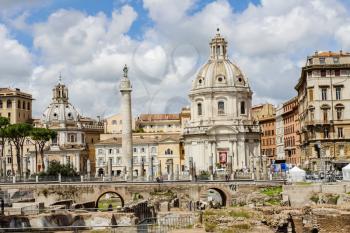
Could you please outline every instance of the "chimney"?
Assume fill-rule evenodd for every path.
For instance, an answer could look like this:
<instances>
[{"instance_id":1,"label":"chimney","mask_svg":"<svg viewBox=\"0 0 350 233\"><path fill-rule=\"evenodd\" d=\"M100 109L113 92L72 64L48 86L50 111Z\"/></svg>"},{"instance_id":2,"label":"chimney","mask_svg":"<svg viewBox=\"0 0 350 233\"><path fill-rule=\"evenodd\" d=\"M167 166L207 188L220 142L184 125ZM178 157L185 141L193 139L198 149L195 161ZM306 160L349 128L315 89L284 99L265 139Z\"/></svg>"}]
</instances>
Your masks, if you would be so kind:
<instances>
[{"instance_id":1,"label":"chimney","mask_svg":"<svg viewBox=\"0 0 350 233\"><path fill-rule=\"evenodd\" d=\"M315 56L318 56L318 51L316 49L315 54Z\"/></svg>"}]
</instances>

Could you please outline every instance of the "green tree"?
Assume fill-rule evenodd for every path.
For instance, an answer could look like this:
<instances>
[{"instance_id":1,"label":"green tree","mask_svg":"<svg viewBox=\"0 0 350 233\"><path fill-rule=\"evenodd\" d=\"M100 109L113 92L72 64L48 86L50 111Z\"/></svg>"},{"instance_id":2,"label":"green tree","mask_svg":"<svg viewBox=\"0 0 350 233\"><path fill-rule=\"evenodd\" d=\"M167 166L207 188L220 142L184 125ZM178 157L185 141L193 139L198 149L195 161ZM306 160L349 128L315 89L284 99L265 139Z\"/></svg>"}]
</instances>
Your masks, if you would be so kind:
<instances>
[{"instance_id":1,"label":"green tree","mask_svg":"<svg viewBox=\"0 0 350 233\"><path fill-rule=\"evenodd\" d=\"M72 164L61 165L60 162L59 162L55 160L51 160L49 164L46 172L43 172L39 174L42 176L56 176L59 174L60 174L64 177L71 177L78 176L78 174L74 168Z\"/></svg>"},{"instance_id":2,"label":"green tree","mask_svg":"<svg viewBox=\"0 0 350 233\"><path fill-rule=\"evenodd\" d=\"M1 155L1 161L5 159L4 156L4 150L6 142L7 135L6 133L6 129L10 123L9 119L4 117L0 117L0 137ZM6 170L7 169L3 170L2 162L1 162L0 166L1 170L0 168L2 174L1 175L5 176L6 174Z\"/></svg>"},{"instance_id":3,"label":"green tree","mask_svg":"<svg viewBox=\"0 0 350 233\"><path fill-rule=\"evenodd\" d=\"M33 126L27 123L19 123L17 124L9 125L6 129L6 133L8 137L8 139L12 142L16 149L17 172L21 176L22 176L23 148L24 143L27 137L29 136Z\"/></svg>"},{"instance_id":4,"label":"green tree","mask_svg":"<svg viewBox=\"0 0 350 233\"><path fill-rule=\"evenodd\" d=\"M36 160L37 162L37 157L38 151L39 151L41 158L42 164L42 168L45 169L44 156L44 149L47 142L53 139L57 136L57 132L46 128L33 128L30 133L30 136L35 146Z\"/></svg>"}]
</instances>

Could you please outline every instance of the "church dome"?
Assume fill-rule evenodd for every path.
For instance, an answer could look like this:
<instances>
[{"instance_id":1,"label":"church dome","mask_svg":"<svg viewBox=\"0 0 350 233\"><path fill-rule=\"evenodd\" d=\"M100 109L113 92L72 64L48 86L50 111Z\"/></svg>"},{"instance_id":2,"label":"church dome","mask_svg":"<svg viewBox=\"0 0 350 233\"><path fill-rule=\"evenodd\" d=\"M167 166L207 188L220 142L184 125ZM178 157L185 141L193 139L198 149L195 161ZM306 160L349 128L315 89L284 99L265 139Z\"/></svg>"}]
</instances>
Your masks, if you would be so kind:
<instances>
[{"instance_id":1,"label":"church dome","mask_svg":"<svg viewBox=\"0 0 350 233\"><path fill-rule=\"evenodd\" d=\"M219 87L223 87L227 86L234 87L249 87L248 83L244 75L237 65L233 64L228 58L227 53L227 43L225 39L220 35L219 31L210 43L210 58L207 63L200 68L195 79L194 79L192 87L193 90L204 88Z\"/></svg>"},{"instance_id":2,"label":"church dome","mask_svg":"<svg viewBox=\"0 0 350 233\"><path fill-rule=\"evenodd\" d=\"M47 108L44 112L43 115L42 119L44 123L48 123L49 124L53 122L58 122L62 123L71 122L75 122L79 121L79 114L77 110L75 109L73 105L68 102L68 90L65 85L59 83L59 84L54 87L53 92L53 97L52 102Z\"/></svg>"}]
</instances>

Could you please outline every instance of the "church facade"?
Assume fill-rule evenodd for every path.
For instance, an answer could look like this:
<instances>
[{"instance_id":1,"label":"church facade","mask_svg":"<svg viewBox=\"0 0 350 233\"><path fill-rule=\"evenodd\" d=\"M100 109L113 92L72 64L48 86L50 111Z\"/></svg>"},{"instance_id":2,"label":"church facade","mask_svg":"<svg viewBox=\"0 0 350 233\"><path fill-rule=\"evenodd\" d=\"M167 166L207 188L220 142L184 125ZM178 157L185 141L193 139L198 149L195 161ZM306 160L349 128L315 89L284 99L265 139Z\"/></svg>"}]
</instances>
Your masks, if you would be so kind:
<instances>
[{"instance_id":1,"label":"church facade","mask_svg":"<svg viewBox=\"0 0 350 233\"><path fill-rule=\"evenodd\" d=\"M255 170L261 164L260 151L260 133L259 126L253 120L251 116L252 96L252 92L247 79L238 66L232 63L229 59L227 53L227 41L218 32L210 43L210 56L208 62L200 68L193 82L189 95L191 106L191 120L184 126L183 135L185 151L185 165L190 174L198 174L202 171L207 171L214 173L217 171L224 171L231 174L234 170L243 169Z\"/></svg>"}]
</instances>

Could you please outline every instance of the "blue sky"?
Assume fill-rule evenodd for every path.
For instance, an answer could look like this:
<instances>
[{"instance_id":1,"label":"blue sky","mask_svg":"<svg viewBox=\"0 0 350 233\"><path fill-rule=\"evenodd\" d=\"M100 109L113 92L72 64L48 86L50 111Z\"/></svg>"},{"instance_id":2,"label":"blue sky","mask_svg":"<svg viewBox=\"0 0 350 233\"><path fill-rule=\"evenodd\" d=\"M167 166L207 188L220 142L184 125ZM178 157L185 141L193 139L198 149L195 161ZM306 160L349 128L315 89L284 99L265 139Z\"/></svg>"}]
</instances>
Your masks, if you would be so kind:
<instances>
[{"instance_id":1,"label":"blue sky","mask_svg":"<svg viewBox=\"0 0 350 233\"><path fill-rule=\"evenodd\" d=\"M36 100L34 104L34 115L39 117L51 99L51 88L57 81L60 72L69 89L71 101L82 114L93 116L117 113L120 97L117 91L118 82L124 64L128 64L134 88L133 97L135 113L150 113L177 112L185 105L189 105L188 94L197 70L205 63L208 57L210 39L215 35L217 26L221 28L221 33L228 41L230 59L239 66L248 79L254 93L253 100L255 104L269 102L277 105L296 95L294 88L306 58L317 50L350 51L350 1L342 0L250 0L102 0L1 0L0 5L0 86L18 87L32 93Z\"/></svg>"},{"instance_id":2,"label":"blue sky","mask_svg":"<svg viewBox=\"0 0 350 233\"><path fill-rule=\"evenodd\" d=\"M106 15L110 16L113 10L120 7L126 3L130 4L138 14L138 19L133 24L128 33L133 39L141 39L145 28L152 27L154 22L148 17L148 11L144 8L141 0L69 0L48 0L33 8L30 9L31 13L25 21L29 24L37 23L46 21L50 14L51 14L59 9L75 9L84 12L89 15L95 15L100 12L104 12ZM245 10L249 4L259 5L260 0L228 0L235 12L241 12ZM13 30L13 35L23 44L30 48L32 45L32 38L29 33L17 30ZM202 9L209 3L213 2L215 0L201 0L190 10L189 14L194 14ZM17 16L24 11L16 12Z\"/></svg>"}]
</instances>

